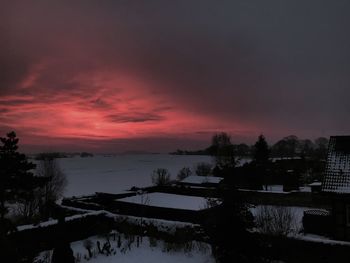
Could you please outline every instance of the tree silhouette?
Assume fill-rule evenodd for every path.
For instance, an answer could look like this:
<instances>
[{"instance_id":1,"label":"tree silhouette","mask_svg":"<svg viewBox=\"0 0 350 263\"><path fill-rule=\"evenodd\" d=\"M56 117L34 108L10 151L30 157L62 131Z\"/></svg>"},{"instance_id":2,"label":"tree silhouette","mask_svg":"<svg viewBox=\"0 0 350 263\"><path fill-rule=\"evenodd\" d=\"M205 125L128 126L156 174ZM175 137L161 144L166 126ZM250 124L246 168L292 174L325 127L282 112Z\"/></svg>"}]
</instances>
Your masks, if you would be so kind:
<instances>
[{"instance_id":1,"label":"tree silhouette","mask_svg":"<svg viewBox=\"0 0 350 263\"><path fill-rule=\"evenodd\" d=\"M321 137L315 140L316 149L315 151L315 155L316 159L323 160L325 160L327 155L328 148L328 144L329 142L327 138Z\"/></svg>"},{"instance_id":2,"label":"tree silhouette","mask_svg":"<svg viewBox=\"0 0 350 263\"><path fill-rule=\"evenodd\" d=\"M313 142L311 140L307 139L303 140L299 140L299 144L298 147L299 147L298 151L299 151L302 158L306 157L310 157L314 155L314 150L315 146Z\"/></svg>"},{"instance_id":3,"label":"tree silhouette","mask_svg":"<svg viewBox=\"0 0 350 263\"><path fill-rule=\"evenodd\" d=\"M168 170L163 168L158 168L153 171L151 176L152 178L152 183L157 186L164 186L170 184L170 174Z\"/></svg>"},{"instance_id":4,"label":"tree silhouette","mask_svg":"<svg viewBox=\"0 0 350 263\"><path fill-rule=\"evenodd\" d=\"M217 262L221 263L236 262L262 262L257 252L260 248L254 238L249 232L248 230L254 226L253 217L249 209L249 205L245 203L245 202L239 194L232 180L228 181L224 180L218 190L222 204L214 208L212 213L205 219L204 227L212 245L213 254Z\"/></svg>"},{"instance_id":5,"label":"tree silhouette","mask_svg":"<svg viewBox=\"0 0 350 263\"><path fill-rule=\"evenodd\" d=\"M295 157L297 154L297 150L299 145L299 141L298 137L294 135L290 135L290 136L285 137L281 140L274 144L273 148L273 152L276 157Z\"/></svg>"},{"instance_id":6,"label":"tree silhouette","mask_svg":"<svg viewBox=\"0 0 350 263\"><path fill-rule=\"evenodd\" d=\"M233 168L236 164L236 160L234 152L234 147L228 134L224 132L216 134L215 134L212 139L212 144L209 148L209 152L214 158L216 166L220 169L229 168Z\"/></svg>"},{"instance_id":7,"label":"tree silhouette","mask_svg":"<svg viewBox=\"0 0 350 263\"><path fill-rule=\"evenodd\" d=\"M43 198L41 206L43 216L49 216L50 211L53 206L58 199L63 196L63 192L67 184L67 180L66 176L63 172L55 158L48 154L47 156L43 155L43 158L39 162L36 170L37 176L48 179L47 181L40 191Z\"/></svg>"},{"instance_id":8,"label":"tree silhouette","mask_svg":"<svg viewBox=\"0 0 350 263\"><path fill-rule=\"evenodd\" d=\"M255 144L254 147L254 160L257 164L261 164L262 165L267 163L269 159L269 150L268 145L264 136L262 135L261 134L258 138L258 140Z\"/></svg>"},{"instance_id":9,"label":"tree silhouette","mask_svg":"<svg viewBox=\"0 0 350 263\"><path fill-rule=\"evenodd\" d=\"M188 176L192 175L192 172L190 168L188 167L183 167L179 172L177 176L177 179L180 181L188 177Z\"/></svg>"},{"instance_id":10,"label":"tree silhouette","mask_svg":"<svg viewBox=\"0 0 350 263\"><path fill-rule=\"evenodd\" d=\"M35 179L31 170L35 168L35 164L28 161L25 155L18 152L18 144L19 140L16 136L16 133L12 131L13 132L8 133L6 137L0 139L1 144L0 147L0 215L2 220L3 220L8 210L6 206L5 201L13 199L16 195L19 196L24 195L25 199L32 189L35 188L38 182Z\"/></svg>"},{"instance_id":11,"label":"tree silhouette","mask_svg":"<svg viewBox=\"0 0 350 263\"><path fill-rule=\"evenodd\" d=\"M268 145L264 136L262 134L258 137L258 141L255 143L254 148L253 164L254 168L255 178L260 177L262 180L265 186L265 190L267 190L268 186L267 169L269 161L269 155L270 153Z\"/></svg>"},{"instance_id":12,"label":"tree silhouette","mask_svg":"<svg viewBox=\"0 0 350 263\"><path fill-rule=\"evenodd\" d=\"M5 202L12 200L25 199L31 199L33 190L38 183L30 171L35 168L34 164L28 161L25 155L18 152L18 142L19 140L16 136L15 132L9 132L6 137L0 139L1 144L0 147L0 239L1 255L0 255L2 262L22 262L14 241L8 238L8 231L12 232L16 229L10 219L4 217L9 212ZM28 258L28 262L31 262Z\"/></svg>"},{"instance_id":13,"label":"tree silhouette","mask_svg":"<svg viewBox=\"0 0 350 263\"><path fill-rule=\"evenodd\" d=\"M202 162L203 163L198 163L196 167L195 168L195 172L197 176L210 176L212 173L212 165L210 163L206 163Z\"/></svg>"}]
</instances>

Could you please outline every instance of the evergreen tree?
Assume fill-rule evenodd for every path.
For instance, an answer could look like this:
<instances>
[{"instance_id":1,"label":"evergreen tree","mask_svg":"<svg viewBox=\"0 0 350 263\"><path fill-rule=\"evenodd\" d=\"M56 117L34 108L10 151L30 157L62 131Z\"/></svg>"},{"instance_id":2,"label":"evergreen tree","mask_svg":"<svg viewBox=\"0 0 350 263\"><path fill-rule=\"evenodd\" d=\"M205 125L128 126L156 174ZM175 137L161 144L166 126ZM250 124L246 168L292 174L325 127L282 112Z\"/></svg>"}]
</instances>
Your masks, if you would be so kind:
<instances>
[{"instance_id":1,"label":"evergreen tree","mask_svg":"<svg viewBox=\"0 0 350 263\"><path fill-rule=\"evenodd\" d=\"M15 132L11 132L6 135L8 136L0 139L1 144L0 147L0 218L4 219L5 215L7 212L6 201L14 198L29 191L34 188L35 180L33 174L31 170L35 168L35 164L28 161L25 155L18 152L18 139Z\"/></svg>"},{"instance_id":2,"label":"evergreen tree","mask_svg":"<svg viewBox=\"0 0 350 263\"><path fill-rule=\"evenodd\" d=\"M258 137L258 141L257 141L254 146L254 150L253 163L255 172L255 176L260 176L265 185L265 190L267 190L268 181L267 174L267 169L269 160L269 156L270 152L265 138L262 134Z\"/></svg>"},{"instance_id":3,"label":"evergreen tree","mask_svg":"<svg viewBox=\"0 0 350 263\"><path fill-rule=\"evenodd\" d=\"M15 227L11 221L5 217L8 211L6 206L6 202L14 199L18 200L18 196L23 196L35 183L33 175L30 171L35 168L34 164L29 162L24 154L20 154L18 151L18 139L16 136L15 132L9 132L5 138L0 137L1 146L0 147L0 246L1 250L0 257L0 262L22 262L21 256L18 253L16 246L8 237L8 232L14 231ZM28 262L32 262L29 259Z\"/></svg>"},{"instance_id":4,"label":"evergreen tree","mask_svg":"<svg viewBox=\"0 0 350 263\"><path fill-rule=\"evenodd\" d=\"M269 158L269 150L268 145L263 135L260 135L257 142L255 143L254 148L254 161L259 164L262 165L266 164L268 162Z\"/></svg>"},{"instance_id":5,"label":"evergreen tree","mask_svg":"<svg viewBox=\"0 0 350 263\"><path fill-rule=\"evenodd\" d=\"M253 227L253 216L249 210L249 206L242 199L235 187L234 184L233 176L228 176L229 180L224 179L224 183L220 186L219 193L221 194L222 204L213 209L211 214L207 219L204 225L206 232L209 237L209 241L212 246L213 253L218 263L228 263L235 262L239 263L244 262L263 262L261 259L261 251L257 251L261 248L254 236L247 230Z\"/></svg>"}]
</instances>

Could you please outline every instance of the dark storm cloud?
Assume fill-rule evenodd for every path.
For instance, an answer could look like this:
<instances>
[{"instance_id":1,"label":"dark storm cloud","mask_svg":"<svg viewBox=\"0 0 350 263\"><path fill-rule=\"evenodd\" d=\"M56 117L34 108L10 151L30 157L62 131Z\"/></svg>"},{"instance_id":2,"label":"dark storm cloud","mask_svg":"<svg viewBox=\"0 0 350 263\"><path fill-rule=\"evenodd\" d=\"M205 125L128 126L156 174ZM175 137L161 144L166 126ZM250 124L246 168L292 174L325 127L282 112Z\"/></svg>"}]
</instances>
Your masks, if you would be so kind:
<instances>
[{"instance_id":1,"label":"dark storm cloud","mask_svg":"<svg viewBox=\"0 0 350 263\"><path fill-rule=\"evenodd\" d=\"M0 94L13 95L23 94L37 96L36 100L57 101L64 99L62 93L74 97L82 97L95 92L94 87L75 78L82 72L91 75L97 70L126 72L150 84L148 94L161 95L167 101L171 101L177 108L234 123L242 123L254 128L255 133L263 132L276 137L294 133L303 136L315 136L349 132L348 114L350 110L349 96L350 70L350 37L348 33L350 2L325 0L287 1L276 0L232 1L91 1L14 1L5 5L6 15L0 18L6 41L0 45ZM113 115L108 118L114 122L141 122L163 119L156 114L135 115ZM88 97L90 104L84 107L109 108L109 104L97 95ZM35 84L24 90L17 88L29 75L39 71Z\"/></svg>"}]
</instances>

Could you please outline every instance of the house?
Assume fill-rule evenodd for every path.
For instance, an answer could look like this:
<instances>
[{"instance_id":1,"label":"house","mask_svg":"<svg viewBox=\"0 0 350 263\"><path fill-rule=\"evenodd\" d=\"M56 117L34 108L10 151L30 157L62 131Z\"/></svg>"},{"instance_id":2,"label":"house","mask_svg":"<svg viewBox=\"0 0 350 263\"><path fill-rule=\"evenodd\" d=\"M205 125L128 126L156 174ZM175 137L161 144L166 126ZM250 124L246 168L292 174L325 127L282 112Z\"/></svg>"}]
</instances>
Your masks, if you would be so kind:
<instances>
[{"instance_id":1,"label":"house","mask_svg":"<svg viewBox=\"0 0 350 263\"><path fill-rule=\"evenodd\" d=\"M332 219L334 235L336 239L350 240L350 136L332 136L330 139L327 160L326 169L322 186L322 192L328 194L332 199Z\"/></svg>"}]
</instances>

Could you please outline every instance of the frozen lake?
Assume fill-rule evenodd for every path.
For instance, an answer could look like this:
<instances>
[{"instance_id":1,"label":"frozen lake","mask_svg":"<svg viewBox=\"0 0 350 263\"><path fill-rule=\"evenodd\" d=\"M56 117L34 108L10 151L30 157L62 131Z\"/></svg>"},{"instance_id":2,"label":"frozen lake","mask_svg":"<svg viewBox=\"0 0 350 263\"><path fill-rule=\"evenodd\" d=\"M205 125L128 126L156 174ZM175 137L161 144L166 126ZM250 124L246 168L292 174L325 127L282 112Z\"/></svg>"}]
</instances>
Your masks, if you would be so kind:
<instances>
[{"instance_id":1,"label":"frozen lake","mask_svg":"<svg viewBox=\"0 0 350 263\"><path fill-rule=\"evenodd\" d=\"M146 154L144 155L118 155L106 157L104 156L97 156L84 158L78 157L58 159L61 167L67 176L68 184L64 196L67 197L75 195L83 195L92 194L96 192L103 192L114 193L126 190L133 186L148 186L152 184L151 179L151 174L154 169L159 168L167 168L171 174L172 179L175 179L179 170L185 166L192 168L197 164L201 162L213 162L210 156L193 156L189 155L185 156L162 154Z\"/></svg>"}]
</instances>

